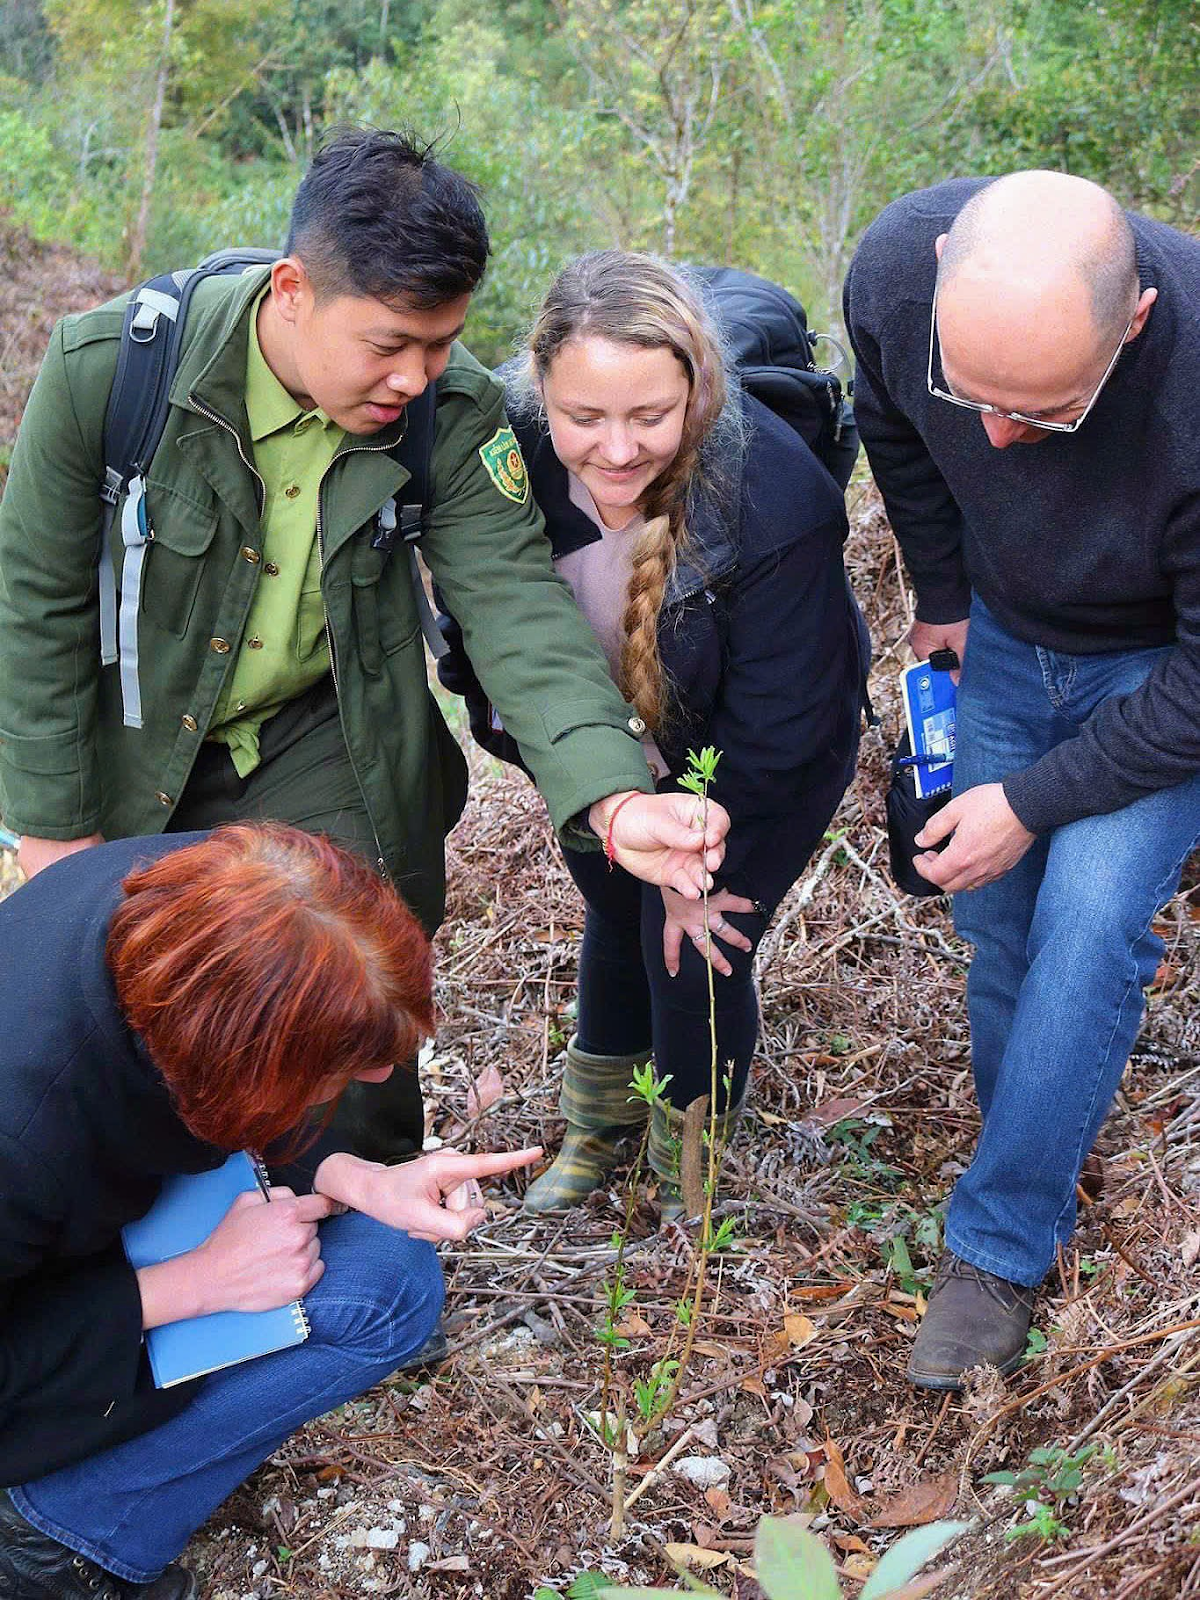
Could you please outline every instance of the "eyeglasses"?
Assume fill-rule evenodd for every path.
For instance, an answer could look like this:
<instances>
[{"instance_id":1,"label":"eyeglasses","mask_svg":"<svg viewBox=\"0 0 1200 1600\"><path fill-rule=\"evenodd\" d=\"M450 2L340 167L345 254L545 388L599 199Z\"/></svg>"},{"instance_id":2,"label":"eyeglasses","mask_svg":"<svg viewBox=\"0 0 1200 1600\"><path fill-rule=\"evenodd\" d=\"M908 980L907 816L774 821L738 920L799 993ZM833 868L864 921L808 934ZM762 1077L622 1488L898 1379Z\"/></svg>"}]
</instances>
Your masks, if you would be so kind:
<instances>
[{"instance_id":1,"label":"eyeglasses","mask_svg":"<svg viewBox=\"0 0 1200 1600\"><path fill-rule=\"evenodd\" d=\"M1095 405L1121 354L1137 313L1136 308L1094 392L1079 416L1068 422L1054 421L1016 411L1006 411L992 405L962 398L937 385L933 377L936 329L937 295L935 290L931 312L927 381L928 393L958 407L984 415L1033 426L1044 431L1063 434L1072 434L1080 428Z\"/></svg>"}]
</instances>

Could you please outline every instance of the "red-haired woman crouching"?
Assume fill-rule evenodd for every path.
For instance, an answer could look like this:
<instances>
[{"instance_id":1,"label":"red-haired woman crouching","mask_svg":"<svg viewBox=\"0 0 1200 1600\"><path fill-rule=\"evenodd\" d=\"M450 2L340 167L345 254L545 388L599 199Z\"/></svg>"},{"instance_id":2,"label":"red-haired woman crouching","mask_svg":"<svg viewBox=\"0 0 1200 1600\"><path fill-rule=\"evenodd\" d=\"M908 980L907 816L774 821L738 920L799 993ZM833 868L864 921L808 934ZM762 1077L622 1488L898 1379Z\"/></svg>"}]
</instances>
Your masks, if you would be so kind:
<instances>
[{"instance_id":1,"label":"red-haired woman crouching","mask_svg":"<svg viewBox=\"0 0 1200 1600\"><path fill-rule=\"evenodd\" d=\"M538 1150L474 1157L442 1152L390 1169L317 1146L305 1154L312 1192L273 1188L270 1204L243 1196L199 1249L135 1273L122 1252L120 1228L148 1210L165 1176L218 1167L231 1150L281 1148L295 1156L314 1107L328 1105L352 1079L381 1080L433 1029L429 940L397 895L362 863L330 842L282 826L239 824L209 834L117 842L66 858L0 906L0 1479L0 1590L7 1600L117 1600L155 1581L155 1600L187 1600L195 1586L184 1569L168 1565L220 1501L303 1422L364 1391L420 1349L438 1320L444 1283L431 1241L462 1238L484 1218L481 1208L447 1209L444 1199L469 1181L530 1163ZM275 1308L303 1295L312 1331L307 1342L163 1391L153 1388L141 1342L144 1329L219 1310Z\"/></svg>"}]
</instances>

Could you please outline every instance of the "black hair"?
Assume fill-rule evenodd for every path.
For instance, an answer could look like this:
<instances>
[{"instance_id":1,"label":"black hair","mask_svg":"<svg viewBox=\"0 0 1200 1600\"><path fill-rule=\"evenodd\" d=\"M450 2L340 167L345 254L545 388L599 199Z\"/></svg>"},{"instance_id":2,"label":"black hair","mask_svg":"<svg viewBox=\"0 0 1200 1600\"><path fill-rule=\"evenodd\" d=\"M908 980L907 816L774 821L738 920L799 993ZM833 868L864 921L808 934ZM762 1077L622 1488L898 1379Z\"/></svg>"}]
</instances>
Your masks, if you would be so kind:
<instances>
[{"instance_id":1,"label":"black hair","mask_svg":"<svg viewBox=\"0 0 1200 1600\"><path fill-rule=\"evenodd\" d=\"M474 291L483 277L491 247L476 185L433 157L434 145L422 143L410 130L392 131L355 127L338 129L316 155L297 192L292 209L286 250L302 261L319 300L350 294L417 309L430 309Z\"/></svg>"}]
</instances>

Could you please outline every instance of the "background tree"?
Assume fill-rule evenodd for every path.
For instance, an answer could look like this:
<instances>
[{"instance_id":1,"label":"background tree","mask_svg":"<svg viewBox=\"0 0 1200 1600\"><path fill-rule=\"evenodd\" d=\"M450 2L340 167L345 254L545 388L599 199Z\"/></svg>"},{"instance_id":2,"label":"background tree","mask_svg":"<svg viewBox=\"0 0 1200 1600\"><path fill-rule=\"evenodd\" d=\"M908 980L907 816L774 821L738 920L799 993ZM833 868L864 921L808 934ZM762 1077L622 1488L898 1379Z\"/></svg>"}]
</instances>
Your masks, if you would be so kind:
<instances>
[{"instance_id":1,"label":"background tree","mask_svg":"<svg viewBox=\"0 0 1200 1600\"><path fill-rule=\"evenodd\" d=\"M1191 228L1200 214L1195 108L1200 101L1200 10L1189 0L755 0L0 0L0 202L40 238L62 240L130 274L180 266L222 243L282 245L291 194L320 137L340 118L414 126L481 185L496 248L468 335L481 357L502 360L560 262L582 249L612 244L659 249L682 259L734 262L786 283L809 306L816 326L838 327L841 276L863 228L890 197L953 173L987 173L1034 165L1068 168L1108 184L1123 202Z\"/></svg>"}]
</instances>

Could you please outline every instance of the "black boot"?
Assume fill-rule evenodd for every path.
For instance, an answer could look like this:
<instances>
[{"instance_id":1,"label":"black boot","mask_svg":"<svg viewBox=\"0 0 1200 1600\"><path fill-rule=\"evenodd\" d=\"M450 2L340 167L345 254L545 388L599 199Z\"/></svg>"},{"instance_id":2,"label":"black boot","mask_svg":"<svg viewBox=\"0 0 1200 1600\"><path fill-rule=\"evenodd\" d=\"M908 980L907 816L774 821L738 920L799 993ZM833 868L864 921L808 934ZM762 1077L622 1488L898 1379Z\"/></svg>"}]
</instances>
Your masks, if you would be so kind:
<instances>
[{"instance_id":1,"label":"black boot","mask_svg":"<svg viewBox=\"0 0 1200 1600\"><path fill-rule=\"evenodd\" d=\"M152 1584L136 1584L119 1578L34 1527L16 1509L6 1491L0 1490L0 1600L135 1600L194 1600L197 1588L192 1573L172 1563Z\"/></svg>"}]
</instances>

